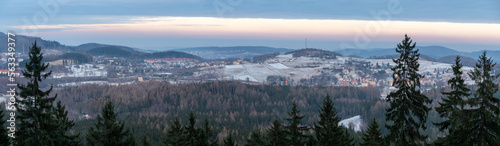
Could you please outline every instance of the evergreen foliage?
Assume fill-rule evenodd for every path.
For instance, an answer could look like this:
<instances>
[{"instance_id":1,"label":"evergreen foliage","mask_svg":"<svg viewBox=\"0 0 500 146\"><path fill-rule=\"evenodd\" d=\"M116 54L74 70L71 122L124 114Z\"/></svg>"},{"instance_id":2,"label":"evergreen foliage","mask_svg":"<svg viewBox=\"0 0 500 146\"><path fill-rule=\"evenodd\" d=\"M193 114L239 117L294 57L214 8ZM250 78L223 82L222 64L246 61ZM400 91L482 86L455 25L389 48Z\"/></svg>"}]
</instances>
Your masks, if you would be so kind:
<instances>
[{"instance_id":1,"label":"evergreen foliage","mask_svg":"<svg viewBox=\"0 0 500 146\"><path fill-rule=\"evenodd\" d=\"M337 112L329 95L327 95L323 101L323 103L320 109L318 125L314 124L314 130L318 145L343 145L341 146L348 145L352 145L352 140L346 130L343 126L339 125L341 118L337 116Z\"/></svg>"},{"instance_id":2,"label":"evergreen foliage","mask_svg":"<svg viewBox=\"0 0 500 146\"><path fill-rule=\"evenodd\" d=\"M0 108L0 125L3 125L0 127L0 131L5 131L1 134L0 135L0 145L7 145L11 144L9 143L9 139L8 135L7 130L4 125L5 125L6 121L4 118L4 110L1 110Z\"/></svg>"},{"instance_id":3,"label":"evergreen foliage","mask_svg":"<svg viewBox=\"0 0 500 146\"><path fill-rule=\"evenodd\" d=\"M251 132L250 136L247 140L247 142L246 146L262 146L266 145L266 143L265 139L260 131L256 130L252 132Z\"/></svg>"},{"instance_id":4,"label":"evergreen foliage","mask_svg":"<svg viewBox=\"0 0 500 146\"><path fill-rule=\"evenodd\" d=\"M461 62L460 57L456 55L455 63L452 67L454 77L448 81L448 85L450 85L452 91L448 92L442 92L446 97L441 100L443 101L439 103L439 107L434 108L441 115L439 116L446 119L441 122L433 124L438 127L441 132L445 132L447 129L449 134L446 137L438 139L435 143L446 145L459 145L463 144L462 141L467 138L462 136L457 130L464 126L463 123L464 116L465 116L463 112L465 104L465 98L471 95L470 93L470 89L468 89L463 78L462 77L463 73L460 69L464 66L459 62Z\"/></svg>"},{"instance_id":5,"label":"evergreen foliage","mask_svg":"<svg viewBox=\"0 0 500 146\"><path fill-rule=\"evenodd\" d=\"M77 136L67 135L67 131L75 124L73 122L67 119L67 112L64 107L59 102L57 108L53 107L53 103L57 97L57 93L53 98L49 96L52 91L52 85L47 91L42 91L39 84L44 80L51 75L52 71L46 71L50 64L42 63L43 55L41 52L41 48L37 46L37 42L35 41L29 51L29 61L26 62L25 69L21 71L23 75L28 81L26 85L18 84L20 92L16 98L15 106L17 111L16 115L16 127L17 129L16 138L12 140L14 145L73 145L79 142L74 141Z\"/></svg>"},{"instance_id":6,"label":"evergreen foliage","mask_svg":"<svg viewBox=\"0 0 500 146\"><path fill-rule=\"evenodd\" d=\"M232 134L228 134L230 135L224 139L224 141L223 146L236 146L236 144L232 136Z\"/></svg>"},{"instance_id":7,"label":"evergreen foliage","mask_svg":"<svg viewBox=\"0 0 500 146\"><path fill-rule=\"evenodd\" d=\"M392 67L394 83L393 84L398 90L389 94L387 98L390 103L390 107L386 111L386 120L392 122L392 124L386 124L386 126L390 131L389 140L397 145L404 145L408 146L413 145L420 145L425 143L426 136L420 133L420 129L425 130L427 117L430 108L425 105L431 103L430 99L421 93L420 88L420 79L424 77L418 73L420 64L418 62L419 56L418 49L414 50L416 43L412 43L411 38L406 35L404 39L401 43L397 45L396 52L400 54L399 58L393 60L396 65Z\"/></svg>"},{"instance_id":8,"label":"evergreen foliage","mask_svg":"<svg viewBox=\"0 0 500 146\"><path fill-rule=\"evenodd\" d=\"M184 145L193 146L213 146L218 144L218 141L213 138L213 130L209 123L209 122L206 118L202 127L196 127L196 117L193 112L190 112L188 121L188 125L184 126L180 123L177 117L173 121L167 133L167 138L164 142L165 145L170 146Z\"/></svg>"},{"instance_id":9,"label":"evergreen foliage","mask_svg":"<svg viewBox=\"0 0 500 146\"><path fill-rule=\"evenodd\" d=\"M112 146L125 145L129 146L131 145L135 145L135 140L129 129L125 129L125 123L116 119L117 115L114 110L114 106L112 102L108 101L102 109L101 114L97 116L97 122L94 126L89 128L86 138L88 145L95 146L93 145L100 146L106 146L110 145Z\"/></svg>"},{"instance_id":10,"label":"evergreen foliage","mask_svg":"<svg viewBox=\"0 0 500 146\"><path fill-rule=\"evenodd\" d=\"M164 141L165 145L170 146L174 146L181 145L183 142L182 136L184 128L180 123L178 118L176 117L172 124L171 125L169 131L167 132L167 136L168 138Z\"/></svg>"},{"instance_id":11,"label":"evergreen foliage","mask_svg":"<svg viewBox=\"0 0 500 146\"><path fill-rule=\"evenodd\" d=\"M272 125L267 131L267 138L269 142L268 143L269 146L284 146L286 145L285 134L286 133L282 125L279 121L280 120L274 119Z\"/></svg>"},{"instance_id":12,"label":"evergreen foliage","mask_svg":"<svg viewBox=\"0 0 500 146\"><path fill-rule=\"evenodd\" d=\"M302 133L309 129L305 126L300 125L301 121L304 116L299 115L301 111L297 110L296 104L294 101L292 104L292 111L287 113L290 118L286 118L285 120L289 122L289 126L285 126L286 134L286 139L287 145L291 145L289 146L295 145L300 146L304 145L307 141L307 137Z\"/></svg>"},{"instance_id":13,"label":"evergreen foliage","mask_svg":"<svg viewBox=\"0 0 500 146\"><path fill-rule=\"evenodd\" d=\"M359 145L364 146L382 146L386 145L381 132L379 125L375 119L373 119L368 128L364 133L362 138L363 140L363 142Z\"/></svg>"},{"instance_id":14,"label":"evergreen foliage","mask_svg":"<svg viewBox=\"0 0 500 146\"><path fill-rule=\"evenodd\" d=\"M474 70L468 73L471 79L475 81L477 88L473 97L467 100L467 108L464 109L465 115L463 116L465 120L464 124L458 128L457 134L462 135L464 138L461 144L466 145L487 145L496 146L500 145L500 122L499 118L500 112L500 99L493 96L499 89L499 84L492 81L497 80L500 75L496 75L492 74L492 68L496 65L491 58L486 58L486 52L483 52L479 58Z\"/></svg>"}]
</instances>

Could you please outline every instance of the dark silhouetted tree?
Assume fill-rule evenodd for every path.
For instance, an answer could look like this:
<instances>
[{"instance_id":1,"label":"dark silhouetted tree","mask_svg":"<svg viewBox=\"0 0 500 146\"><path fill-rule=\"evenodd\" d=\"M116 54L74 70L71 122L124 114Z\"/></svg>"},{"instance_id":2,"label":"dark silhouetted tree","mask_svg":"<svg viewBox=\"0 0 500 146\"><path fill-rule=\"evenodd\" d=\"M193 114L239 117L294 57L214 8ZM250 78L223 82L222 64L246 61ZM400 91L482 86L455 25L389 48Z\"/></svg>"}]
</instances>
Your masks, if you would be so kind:
<instances>
[{"instance_id":1,"label":"dark silhouetted tree","mask_svg":"<svg viewBox=\"0 0 500 146\"><path fill-rule=\"evenodd\" d=\"M142 142L142 146L150 146L150 145L149 141L148 141L146 136L143 136Z\"/></svg>"},{"instance_id":2,"label":"dark silhouetted tree","mask_svg":"<svg viewBox=\"0 0 500 146\"><path fill-rule=\"evenodd\" d=\"M285 136L286 130L285 132L282 125L276 118L273 122L272 126L267 130L267 137L268 145L271 146L285 146L286 144Z\"/></svg>"},{"instance_id":3,"label":"dark silhouetted tree","mask_svg":"<svg viewBox=\"0 0 500 146\"><path fill-rule=\"evenodd\" d=\"M192 146L196 146L200 144L200 140L198 139L199 135L199 131L195 126L196 122L196 118L193 112L191 111L189 115L189 117L188 122L189 122L187 126L185 126L184 140L184 145Z\"/></svg>"},{"instance_id":4,"label":"dark silhouetted tree","mask_svg":"<svg viewBox=\"0 0 500 146\"><path fill-rule=\"evenodd\" d=\"M23 76L28 80L27 85L17 84L20 92L16 98L16 102L15 106L17 111L16 115L17 131L22 131L17 133L16 132L16 137L13 141L13 145L65 145L74 143L74 136L70 136L66 135L68 130L73 126L72 121L67 120L67 114L64 107L54 108L53 103L58 96L50 97L49 96L52 91L52 85L47 91L42 91L39 85L42 81L51 75L52 71L45 72L49 65L50 64L42 63L43 55L41 52L41 48L37 46L37 42L35 41L29 51L29 60L25 65L25 69L21 71Z\"/></svg>"},{"instance_id":5,"label":"dark silhouetted tree","mask_svg":"<svg viewBox=\"0 0 500 146\"><path fill-rule=\"evenodd\" d=\"M235 146L236 144L232 136L232 134L229 134L224 140L224 141L223 145L226 146Z\"/></svg>"},{"instance_id":6,"label":"dark silhouetted tree","mask_svg":"<svg viewBox=\"0 0 500 146\"><path fill-rule=\"evenodd\" d=\"M108 101L102 109L101 114L97 116L97 122L94 126L89 128L86 138L88 145L106 146L111 145L109 146L130 145L135 145L135 140L129 129L125 129L125 123L116 119L117 115L114 110L114 106L112 102Z\"/></svg>"},{"instance_id":7,"label":"dark silhouetted tree","mask_svg":"<svg viewBox=\"0 0 500 146\"><path fill-rule=\"evenodd\" d=\"M246 146L262 146L266 145L266 143L260 131L256 130L252 132L251 132L250 136L247 140L247 142Z\"/></svg>"},{"instance_id":8,"label":"dark silhouetted tree","mask_svg":"<svg viewBox=\"0 0 500 146\"><path fill-rule=\"evenodd\" d=\"M285 126L286 136L286 141L288 145L300 145L300 146L304 145L307 141L307 136L302 133L307 130L307 126L301 126L301 121L304 116L299 115L301 111L297 110L296 104L294 101L292 104L292 111L287 113L290 118L286 118L285 120L289 122L289 126Z\"/></svg>"},{"instance_id":9,"label":"dark silhouetted tree","mask_svg":"<svg viewBox=\"0 0 500 146\"><path fill-rule=\"evenodd\" d=\"M444 121L433 124L438 127L441 132L446 132L447 129L449 134L447 136L436 141L436 144L451 145L461 145L463 140L467 138L460 134L456 131L463 126L463 121L464 117L463 110L465 105L465 101L464 99L471 95L469 90L465 84L465 81L462 77L463 73L460 69L464 66L460 62L460 58L458 55L455 59L455 63L452 67L454 77L449 80L447 84L451 86L451 92L443 92L441 93L447 97L442 98L442 102L439 103L439 107L435 108L441 117L445 119Z\"/></svg>"},{"instance_id":10,"label":"dark silhouetted tree","mask_svg":"<svg viewBox=\"0 0 500 146\"><path fill-rule=\"evenodd\" d=\"M380 129L378 124L374 118L366 131L364 131L362 139L363 139L363 142L359 145L364 146L382 146L386 145L384 140Z\"/></svg>"},{"instance_id":11,"label":"dark silhouetted tree","mask_svg":"<svg viewBox=\"0 0 500 146\"><path fill-rule=\"evenodd\" d=\"M175 146L182 145L183 141L183 134L184 128L180 123L177 117L176 117L172 124L171 124L170 128L167 133L167 139L164 141L165 145L170 146Z\"/></svg>"},{"instance_id":12,"label":"dark silhouetted tree","mask_svg":"<svg viewBox=\"0 0 500 146\"><path fill-rule=\"evenodd\" d=\"M4 110L0 110L0 122L1 128L0 126L0 131L4 131L2 132L4 133L0 134L0 145L4 145L6 146L10 144L9 141L8 133L6 132L7 130L4 125L5 125L6 121L3 117L4 117Z\"/></svg>"},{"instance_id":13,"label":"dark silhouetted tree","mask_svg":"<svg viewBox=\"0 0 500 146\"><path fill-rule=\"evenodd\" d=\"M493 96L499 89L499 84L494 82L500 75L496 75L492 74L492 68L496 65L491 58L486 58L486 52L483 52L479 58L474 70L468 73L471 79L475 81L477 88L474 96L466 101L469 108L465 108L464 125L459 127L458 134L464 134L466 138L462 144L465 145L487 145L496 146L500 145L500 125L499 115L500 113L500 99Z\"/></svg>"},{"instance_id":14,"label":"dark silhouetted tree","mask_svg":"<svg viewBox=\"0 0 500 146\"><path fill-rule=\"evenodd\" d=\"M343 145L341 146L348 145L352 145L353 138L352 140L347 132L347 129L340 125L339 124L341 118L337 116L337 112L329 95L328 95L323 99L323 103L320 109L318 124L314 126L315 136L319 145Z\"/></svg>"},{"instance_id":15,"label":"dark silhouetted tree","mask_svg":"<svg viewBox=\"0 0 500 146\"><path fill-rule=\"evenodd\" d=\"M414 145L420 145L425 143L426 136L420 133L420 129L426 129L426 125L425 125L430 108L425 105L430 104L431 100L420 92L420 80L423 76L418 73L420 64L418 62L419 56L418 49L414 50L416 43L412 43L411 38L406 35L404 39L401 43L397 45L396 52L400 54L399 58L393 59L393 61L396 65L392 67L394 83L393 84L398 90L389 94L387 98L390 103L390 107L386 111L386 120L393 123L385 126L390 130L389 140L396 145L403 145L407 146Z\"/></svg>"}]
</instances>

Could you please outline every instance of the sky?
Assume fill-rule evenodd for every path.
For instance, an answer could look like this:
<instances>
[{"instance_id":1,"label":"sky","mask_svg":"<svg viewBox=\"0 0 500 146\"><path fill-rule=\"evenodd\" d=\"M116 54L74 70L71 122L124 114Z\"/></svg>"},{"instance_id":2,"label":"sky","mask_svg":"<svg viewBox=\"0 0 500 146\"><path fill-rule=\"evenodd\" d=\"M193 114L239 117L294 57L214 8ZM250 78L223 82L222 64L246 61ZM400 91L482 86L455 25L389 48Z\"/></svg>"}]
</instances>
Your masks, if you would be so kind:
<instances>
[{"instance_id":1,"label":"sky","mask_svg":"<svg viewBox=\"0 0 500 146\"><path fill-rule=\"evenodd\" d=\"M471 1L467 0L446 1L442 0L289 0L105 0L18 0L16 1L0 1L0 31L41 37L47 40L54 40L66 45L75 46L86 43L99 43L129 46L147 50L163 50L192 47L211 46L265 46L296 49L305 48L307 38L307 47L331 50L350 48L368 49L373 48L394 48L403 38L406 33L420 46L437 45L468 52L483 50L500 50L500 1L494 0Z\"/></svg>"}]
</instances>

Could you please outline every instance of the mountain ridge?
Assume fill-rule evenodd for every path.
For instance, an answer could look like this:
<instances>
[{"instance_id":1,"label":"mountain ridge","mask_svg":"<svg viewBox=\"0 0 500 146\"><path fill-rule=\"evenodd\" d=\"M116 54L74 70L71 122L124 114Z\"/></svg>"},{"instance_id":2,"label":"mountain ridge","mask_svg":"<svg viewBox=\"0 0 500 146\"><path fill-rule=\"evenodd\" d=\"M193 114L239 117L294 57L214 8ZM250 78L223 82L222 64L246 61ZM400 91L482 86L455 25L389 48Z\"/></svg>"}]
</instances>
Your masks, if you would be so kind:
<instances>
[{"instance_id":1,"label":"mountain ridge","mask_svg":"<svg viewBox=\"0 0 500 146\"><path fill-rule=\"evenodd\" d=\"M477 58L483 51L487 51L487 56L492 57L496 62L500 62L500 57L496 57L496 56L500 56L500 51L492 50L485 50L470 52L463 52L451 49L446 47L440 46L417 46L416 49L419 49L421 54L426 55L438 60L439 59L443 57L450 56L463 56L471 58ZM335 50L335 51L343 55L344 56L348 56L353 55L365 58L374 58L384 56L388 56L396 54L395 49L387 48L364 49L359 49L347 48L349 49Z\"/></svg>"}]
</instances>

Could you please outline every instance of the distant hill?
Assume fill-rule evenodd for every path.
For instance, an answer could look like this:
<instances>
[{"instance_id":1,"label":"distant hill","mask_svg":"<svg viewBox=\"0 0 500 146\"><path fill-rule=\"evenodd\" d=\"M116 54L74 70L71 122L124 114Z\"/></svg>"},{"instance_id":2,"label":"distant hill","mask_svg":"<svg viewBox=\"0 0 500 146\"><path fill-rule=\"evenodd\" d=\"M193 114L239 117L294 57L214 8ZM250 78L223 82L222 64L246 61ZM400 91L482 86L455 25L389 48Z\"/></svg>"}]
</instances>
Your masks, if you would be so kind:
<instances>
[{"instance_id":1,"label":"distant hill","mask_svg":"<svg viewBox=\"0 0 500 146\"><path fill-rule=\"evenodd\" d=\"M17 35L13 38L16 40L16 52L22 52L23 50L27 53L29 49L35 41L37 41L37 45L45 50L41 50L43 51L49 51L46 49L50 49L60 51L61 54L67 52L71 52L72 48L69 46L63 45L56 41L52 41L44 40L39 37L34 37L21 35ZM7 46L7 38L8 38L7 34L0 32L0 52L6 52L8 51ZM47 52L46 55L48 55Z\"/></svg>"},{"instance_id":2,"label":"distant hill","mask_svg":"<svg viewBox=\"0 0 500 146\"><path fill-rule=\"evenodd\" d=\"M291 51L284 54L293 54L293 57L317 57L327 59L336 59L337 56L341 56L341 54L335 52L318 49L310 48L305 48L307 49L302 49Z\"/></svg>"},{"instance_id":3,"label":"distant hill","mask_svg":"<svg viewBox=\"0 0 500 146\"><path fill-rule=\"evenodd\" d=\"M397 54L394 47L390 49L384 48L376 48L372 49L366 49L368 50L362 49L346 49L335 51L345 56L352 55L354 55L366 58L370 57L392 55ZM418 46L415 48L419 49L420 53L431 57L436 59L442 57L452 55L459 55L463 53L455 50L440 46Z\"/></svg>"},{"instance_id":4,"label":"distant hill","mask_svg":"<svg viewBox=\"0 0 500 146\"><path fill-rule=\"evenodd\" d=\"M87 54L75 53L66 53L62 55L45 56L43 59L44 62L49 62L62 59L69 60L73 60L75 64L76 63L78 64L81 63L88 63L92 62L92 58L91 56Z\"/></svg>"},{"instance_id":5,"label":"distant hill","mask_svg":"<svg viewBox=\"0 0 500 146\"><path fill-rule=\"evenodd\" d=\"M433 58L439 61L440 58L448 56L454 56L458 55L467 57L472 58L478 58L478 56L484 51L468 52L462 52L458 51L448 48L440 46L417 46L416 48L420 50L419 52L423 55L425 55ZM379 48L375 48L377 49L347 49L339 50L335 51L345 56L354 55L359 56L365 58L378 58L386 56L390 56L396 54L395 49ZM500 62L500 51L496 51L488 50L487 52L487 56L489 56L493 58L496 62Z\"/></svg>"},{"instance_id":6,"label":"distant hill","mask_svg":"<svg viewBox=\"0 0 500 146\"><path fill-rule=\"evenodd\" d=\"M394 55L377 56L372 56L368 58L372 59L391 59L398 58L401 56L397 54L392 54ZM430 61L438 62L438 60L432 57L425 55L421 54L420 57L420 58L425 60Z\"/></svg>"},{"instance_id":7,"label":"distant hill","mask_svg":"<svg viewBox=\"0 0 500 146\"><path fill-rule=\"evenodd\" d=\"M146 53L145 52L139 51L136 49L130 47L115 45L102 44L94 43L88 43L77 46L71 48L74 48L74 51L84 53L92 49L100 48L111 47L117 48L128 51L132 53L140 53L137 55L141 55Z\"/></svg>"},{"instance_id":8,"label":"distant hill","mask_svg":"<svg viewBox=\"0 0 500 146\"><path fill-rule=\"evenodd\" d=\"M183 52L199 56L208 59L214 59L235 58L251 58L255 56L266 54L269 54L277 52L282 53L293 51L292 49L278 48L269 47L261 46L235 46L231 47L199 47L193 48L175 49L172 51L176 51Z\"/></svg>"},{"instance_id":9,"label":"distant hill","mask_svg":"<svg viewBox=\"0 0 500 146\"><path fill-rule=\"evenodd\" d=\"M132 52L118 47L112 46L108 46L110 47L104 47L91 49L87 51L87 53L92 55L99 56L118 57L129 57L133 56Z\"/></svg>"},{"instance_id":10,"label":"distant hill","mask_svg":"<svg viewBox=\"0 0 500 146\"><path fill-rule=\"evenodd\" d=\"M464 66L468 66L473 67L477 62L477 60L476 59L464 56L459 56L461 60L461 62ZM448 63L450 64L454 64L455 63L455 59L457 55L451 55L449 56L442 57L436 60L439 62Z\"/></svg>"},{"instance_id":11,"label":"distant hill","mask_svg":"<svg viewBox=\"0 0 500 146\"><path fill-rule=\"evenodd\" d=\"M170 51L167 51L163 52L157 52L149 54L146 54L142 56L146 59L164 58L187 58L199 60L203 60L204 59L200 57L195 55L189 54L184 52Z\"/></svg>"}]
</instances>

